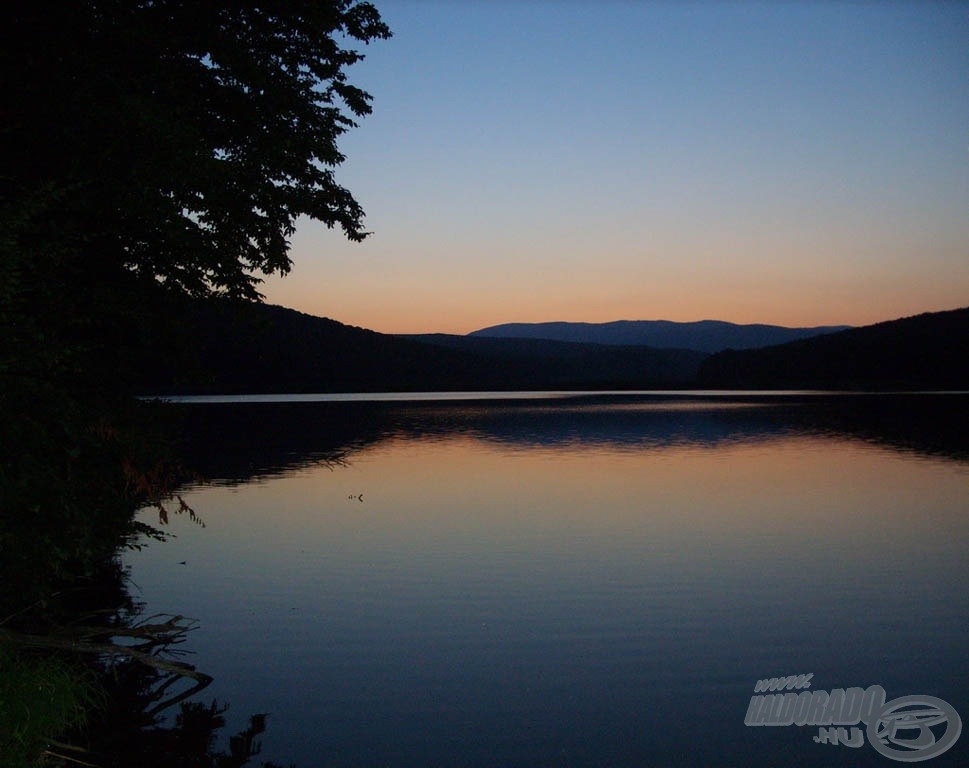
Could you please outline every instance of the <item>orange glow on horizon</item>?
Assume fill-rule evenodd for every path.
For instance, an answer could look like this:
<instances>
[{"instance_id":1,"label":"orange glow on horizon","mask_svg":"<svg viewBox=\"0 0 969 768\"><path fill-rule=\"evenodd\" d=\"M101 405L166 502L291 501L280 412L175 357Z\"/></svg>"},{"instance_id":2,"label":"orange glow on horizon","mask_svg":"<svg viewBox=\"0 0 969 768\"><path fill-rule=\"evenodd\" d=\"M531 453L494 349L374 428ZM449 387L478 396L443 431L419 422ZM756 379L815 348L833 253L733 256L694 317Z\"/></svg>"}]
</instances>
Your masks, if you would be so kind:
<instances>
[{"instance_id":1,"label":"orange glow on horizon","mask_svg":"<svg viewBox=\"0 0 969 768\"><path fill-rule=\"evenodd\" d=\"M550 301L526 305L510 302L505 306L493 307L477 306L469 301L463 306L436 306L427 304L356 307L340 303L311 302L287 304L280 297L268 296L267 301L350 325L389 334L441 333L463 335L479 329L506 323L538 323L555 321L601 323L623 320L664 320L676 322L693 322L703 320L719 320L740 324L763 324L793 327L840 325L862 326L923 313L955 309L969 305L969 296L965 301L939 305L925 305L913 301L864 306L849 301L842 306L827 305L803 308L775 297L759 303L730 301L722 298L706 301L651 303L645 307L634 303L604 306L600 304L574 304L568 307L563 303Z\"/></svg>"}]
</instances>

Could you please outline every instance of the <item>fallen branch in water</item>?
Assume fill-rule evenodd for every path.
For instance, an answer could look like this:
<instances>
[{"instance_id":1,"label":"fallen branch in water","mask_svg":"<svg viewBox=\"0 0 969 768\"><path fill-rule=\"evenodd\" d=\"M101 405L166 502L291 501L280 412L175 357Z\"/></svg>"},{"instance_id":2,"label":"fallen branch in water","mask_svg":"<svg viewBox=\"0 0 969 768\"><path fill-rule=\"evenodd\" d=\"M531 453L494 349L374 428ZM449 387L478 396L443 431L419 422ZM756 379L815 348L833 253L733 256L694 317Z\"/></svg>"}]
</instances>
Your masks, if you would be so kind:
<instances>
[{"instance_id":1,"label":"fallen branch in water","mask_svg":"<svg viewBox=\"0 0 969 768\"><path fill-rule=\"evenodd\" d=\"M190 664L161 658L142 649L169 645L183 641L184 634L194 628L185 617L175 616L162 623L144 623L136 626L108 627L77 625L58 629L43 635L20 633L0 628L0 638L19 646L25 647L113 656L124 656L161 671L193 679L203 687L211 683L213 678L198 671ZM112 638L135 638L144 641L136 645L126 645L113 642Z\"/></svg>"},{"instance_id":2,"label":"fallen branch in water","mask_svg":"<svg viewBox=\"0 0 969 768\"><path fill-rule=\"evenodd\" d=\"M49 756L66 762L89 767L90 768L102 768L99 764L86 761L76 757L51 751L50 749L46 749L41 752L41 756ZM51 740L50 745L64 751L71 751L84 754L90 754L88 751L76 746Z\"/></svg>"}]
</instances>

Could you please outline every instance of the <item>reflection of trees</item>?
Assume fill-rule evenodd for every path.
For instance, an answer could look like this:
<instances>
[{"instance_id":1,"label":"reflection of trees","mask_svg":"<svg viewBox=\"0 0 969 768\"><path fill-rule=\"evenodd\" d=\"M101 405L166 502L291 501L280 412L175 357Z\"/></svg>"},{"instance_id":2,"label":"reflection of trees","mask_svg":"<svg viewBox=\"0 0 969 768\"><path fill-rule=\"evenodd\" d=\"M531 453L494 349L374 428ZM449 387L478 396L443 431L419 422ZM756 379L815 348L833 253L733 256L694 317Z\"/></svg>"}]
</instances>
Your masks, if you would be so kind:
<instances>
[{"instance_id":1,"label":"reflection of trees","mask_svg":"<svg viewBox=\"0 0 969 768\"><path fill-rule=\"evenodd\" d=\"M180 647L195 623L181 616L142 616L142 606L134 602L127 590L122 566L116 561L109 564L83 588L75 588L16 618L17 631L0 627L0 640L20 649L19 653L41 653L73 661L82 659L98 690L97 703L89 712L84 728L48 745L46 755L64 760L64 765L94 765L106 768L115 766L237 768L247 765L261 752L260 736L266 731L266 714L252 714L247 727L229 738L225 750L217 745L228 705L189 699L198 696L213 679L186 662Z\"/></svg>"},{"instance_id":2,"label":"reflection of trees","mask_svg":"<svg viewBox=\"0 0 969 768\"><path fill-rule=\"evenodd\" d=\"M795 411L795 425L800 429L853 438L870 443L921 455L969 461L969 394L956 394L927 393L923 394L849 395L827 399L812 406Z\"/></svg>"},{"instance_id":3,"label":"reflection of trees","mask_svg":"<svg viewBox=\"0 0 969 768\"><path fill-rule=\"evenodd\" d=\"M151 404L110 403L103 408L37 381L6 376L0 389L0 681L0 762L4 767L34 765L42 754L64 756L60 764L110 766L242 766L255 755L266 718L257 717L221 751L214 746L219 729L224 728L223 706L188 702L208 684L208 676L186 664L178 652L191 623L179 617L145 617L130 598L118 559L118 550L138 536L161 534L131 517L136 507L153 502L167 513L184 515L200 523L197 514L170 492L187 477L176 455L172 409Z\"/></svg>"},{"instance_id":4,"label":"reflection of trees","mask_svg":"<svg viewBox=\"0 0 969 768\"><path fill-rule=\"evenodd\" d=\"M226 724L223 716L229 706L211 702L180 702L176 713L168 723L161 720L156 700L170 681L142 664L127 661L120 669L113 669L109 679L109 706L91 726L85 752L97 764L105 767L138 765L147 768L177 766L236 768L247 765L262 751L259 739L266 729L266 714L252 715L247 727L228 739L228 749L219 749L216 744L219 732ZM262 763L267 768L272 763Z\"/></svg>"},{"instance_id":5,"label":"reflection of trees","mask_svg":"<svg viewBox=\"0 0 969 768\"><path fill-rule=\"evenodd\" d=\"M789 435L829 435L964 461L969 459L969 396L766 396L751 395L726 398L676 397L600 397L509 403L306 404L209 406L188 406L183 409L189 429L183 462L203 479L242 480L318 463L339 463L356 451L390 438L441 439L463 434L503 445L604 447L627 450L653 450L675 445L713 448L742 441L769 440ZM128 592L120 565L115 561L80 588L44 605L44 610L0 619L0 639L14 627L21 633L17 642L57 656L84 657L106 694L84 729L49 747L48 753L99 766L200 766L222 768L250 765L259 755L268 716L254 713L244 729L225 738L227 704L201 700L209 676L187 664L179 649L194 624L181 617L144 616ZM198 520L194 512L177 497L164 511Z\"/></svg>"},{"instance_id":6,"label":"reflection of trees","mask_svg":"<svg viewBox=\"0 0 969 768\"><path fill-rule=\"evenodd\" d=\"M242 481L314 464L333 466L342 463L347 455L367 445L373 444L396 432L398 427L383 408L376 404L352 405L348 408L319 403L264 404L254 405L223 404L180 407L185 436L183 462L202 480Z\"/></svg>"},{"instance_id":7,"label":"reflection of trees","mask_svg":"<svg viewBox=\"0 0 969 768\"><path fill-rule=\"evenodd\" d=\"M281 403L197 405L183 406L189 434L186 463L205 479L235 482L323 462L339 461L360 449L389 438L438 439L466 434L488 442L528 447L585 446L624 450L649 450L672 446L714 447L801 434L858 439L888 447L959 460L969 460L969 395L797 395L769 396L753 394L714 397L680 395L658 396L592 396L546 400L434 403Z\"/></svg>"}]
</instances>

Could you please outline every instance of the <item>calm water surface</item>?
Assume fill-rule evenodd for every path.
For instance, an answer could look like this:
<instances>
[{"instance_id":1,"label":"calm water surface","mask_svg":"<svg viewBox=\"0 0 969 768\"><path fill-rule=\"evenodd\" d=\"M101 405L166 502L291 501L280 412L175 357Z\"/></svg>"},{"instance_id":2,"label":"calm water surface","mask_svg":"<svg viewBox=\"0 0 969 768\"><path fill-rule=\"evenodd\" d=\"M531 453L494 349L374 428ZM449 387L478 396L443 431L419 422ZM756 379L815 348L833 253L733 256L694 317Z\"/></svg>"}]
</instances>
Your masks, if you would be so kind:
<instances>
[{"instance_id":1,"label":"calm water surface","mask_svg":"<svg viewBox=\"0 0 969 768\"><path fill-rule=\"evenodd\" d=\"M965 396L639 396L402 402L254 403L192 405L190 459L206 479L181 493L206 526L174 514L165 527L175 538L126 555L136 595L150 612L196 616L201 624L188 641L192 663L216 679L200 698L228 702L229 731L241 730L252 713L269 713L261 759L307 766L782 766L899 765L866 743L858 749L815 742L818 726L752 727L743 724L757 679L813 672L812 690L882 685L891 699L916 693L940 697L969 719L969 447ZM926 766L969 765L969 734ZM158 525L158 513L147 510L141 519Z\"/></svg>"}]
</instances>

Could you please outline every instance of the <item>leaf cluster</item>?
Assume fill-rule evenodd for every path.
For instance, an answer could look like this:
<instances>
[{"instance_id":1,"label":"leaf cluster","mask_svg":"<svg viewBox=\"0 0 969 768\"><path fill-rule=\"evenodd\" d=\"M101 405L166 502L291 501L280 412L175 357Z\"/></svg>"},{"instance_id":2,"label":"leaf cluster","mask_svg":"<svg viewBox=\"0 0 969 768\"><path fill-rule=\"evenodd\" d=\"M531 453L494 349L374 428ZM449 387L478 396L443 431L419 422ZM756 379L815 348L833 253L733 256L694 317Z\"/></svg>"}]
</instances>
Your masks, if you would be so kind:
<instances>
[{"instance_id":1,"label":"leaf cluster","mask_svg":"<svg viewBox=\"0 0 969 768\"><path fill-rule=\"evenodd\" d=\"M121 270L191 295L226 294L256 299L257 274L289 271L288 242L298 216L307 216L341 229L350 240L364 239L362 207L335 179L334 170L344 159L336 140L371 110L369 94L347 82L346 68L363 58L362 45L391 35L373 5L355 0L196 3L185 0L80 0L70 3L9 3L1 13L5 38L1 55L6 91L2 184L4 236L41 257L50 280L86 276L81 285L115 280Z\"/></svg>"}]
</instances>

